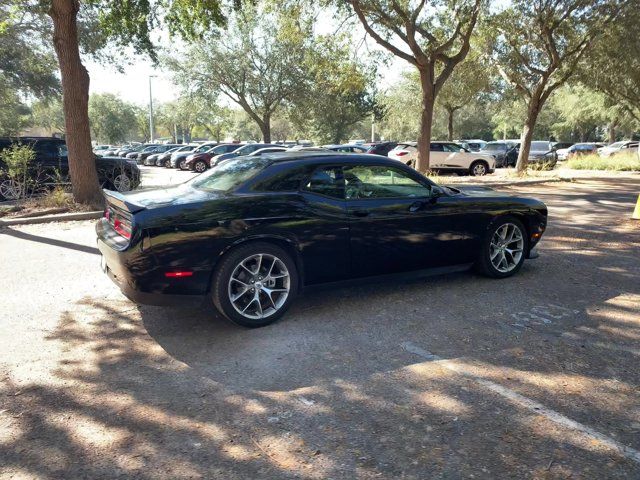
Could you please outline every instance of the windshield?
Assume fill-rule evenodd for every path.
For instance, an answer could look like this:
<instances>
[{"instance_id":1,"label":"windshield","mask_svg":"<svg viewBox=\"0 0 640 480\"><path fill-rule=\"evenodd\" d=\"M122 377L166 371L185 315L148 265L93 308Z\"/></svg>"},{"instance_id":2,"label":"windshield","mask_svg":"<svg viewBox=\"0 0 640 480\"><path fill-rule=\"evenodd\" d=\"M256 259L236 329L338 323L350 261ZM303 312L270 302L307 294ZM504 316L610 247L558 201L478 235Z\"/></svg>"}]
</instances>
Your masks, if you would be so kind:
<instances>
[{"instance_id":1,"label":"windshield","mask_svg":"<svg viewBox=\"0 0 640 480\"><path fill-rule=\"evenodd\" d=\"M213 147L210 145L202 145L194 150L194 153L201 153L205 152L211 148Z\"/></svg>"},{"instance_id":2,"label":"windshield","mask_svg":"<svg viewBox=\"0 0 640 480\"><path fill-rule=\"evenodd\" d=\"M188 183L193 187L206 190L229 191L235 188L256 174L272 162L270 160L260 157L245 157L235 159L226 161L219 166L200 175Z\"/></svg>"},{"instance_id":3,"label":"windshield","mask_svg":"<svg viewBox=\"0 0 640 480\"><path fill-rule=\"evenodd\" d=\"M502 151L506 150L506 145L501 143L488 143L481 149L484 151Z\"/></svg>"},{"instance_id":4,"label":"windshield","mask_svg":"<svg viewBox=\"0 0 640 480\"><path fill-rule=\"evenodd\" d=\"M609 144L609 148L619 148L623 146L627 142L622 141L620 142L616 142L610 145Z\"/></svg>"},{"instance_id":5,"label":"windshield","mask_svg":"<svg viewBox=\"0 0 640 480\"><path fill-rule=\"evenodd\" d=\"M539 141L533 141L531 144L531 150L538 151L546 151L550 150L550 146L549 142Z\"/></svg>"}]
</instances>

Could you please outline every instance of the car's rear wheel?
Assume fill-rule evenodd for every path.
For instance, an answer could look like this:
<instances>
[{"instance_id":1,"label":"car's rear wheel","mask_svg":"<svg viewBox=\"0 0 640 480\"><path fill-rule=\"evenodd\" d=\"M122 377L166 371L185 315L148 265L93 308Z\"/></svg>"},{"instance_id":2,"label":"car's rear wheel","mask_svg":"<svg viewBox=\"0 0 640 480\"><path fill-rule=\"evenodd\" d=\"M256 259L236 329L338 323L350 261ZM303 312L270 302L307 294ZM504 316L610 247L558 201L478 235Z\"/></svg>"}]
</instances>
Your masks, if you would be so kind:
<instances>
[{"instance_id":1,"label":"car's rear wheel","mask_svg":"<svg viewBox=\"0 0 640 480\"><path fill-rule=\"evenodd\" d=\"M469 169L469 173L474 176L483 176L487 174L488 172L488 167L487 163L481 160L477 160L472 163Z\"/></svg>"},{"instance_id":2,"label":"car's rear wheel","mask_svg":"<svg viewBox=\"0 0 640 480\"><path fill-rule=\"evenodd\" d=\"M15 200L19 199L22 195L23 191L21 184L15 180L11 179L5 179L0 182L0 199L9 200Z\"/></svg>"},{"instance_id":3,"label":"car's rear wheel","mask_svg":"<svg viewBox=\"0 0 640 480\"><path fill-rule=\"evenodd\" d=\"M505 278L514 274L523 266L528 246L528 241L525 228L519 220L510 216L506 216L499 219L492 224L488 230L483 241L479 258L476 265L479 271L488 276L496 278Z\"/></svg>"},{"instance_id":4,"label":"car's rear wheel","mask_svg":"<svg viewBox=\"0 0 640 480\"><path fill-rule=\"evenodd\" d=\"M200 160L194 163L194 169L197 173L201 173L207 170L208 166L206 162L201 160Z\"/></svg>"},{"instance_id":5,"label":"car's rear wheel","mask_svg":"<svg viewBox=\"0 0 640 480\"><path fill-rule=\"evenodd\" d=\"M226 318L239 325L251 328L266 326L278 320L285 313L297 292L298 276L295 262L285 250L273 244L262 242L255 242L236 248L224 256L215 272L212 285L212 297L214 305Z\"/></svg>"}]
</instances>

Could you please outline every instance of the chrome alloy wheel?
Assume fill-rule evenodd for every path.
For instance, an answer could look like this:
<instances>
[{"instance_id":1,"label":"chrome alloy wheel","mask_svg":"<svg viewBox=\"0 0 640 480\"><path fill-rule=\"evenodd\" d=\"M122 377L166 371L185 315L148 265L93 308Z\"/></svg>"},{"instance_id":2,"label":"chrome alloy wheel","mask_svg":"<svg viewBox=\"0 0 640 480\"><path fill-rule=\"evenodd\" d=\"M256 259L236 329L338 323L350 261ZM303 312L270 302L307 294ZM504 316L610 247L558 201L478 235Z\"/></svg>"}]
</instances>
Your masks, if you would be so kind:
<instances>
[{"instance_id":1,"label":"chrome alloy wheel","mask_svg":"<svg viewBox=\"0 0 640 480\"><path fill-rule=\"evenodd\" d=\"M492 238L490 245L490 259L492 264L495 269L502 273L507 273L513 270L519 263L523 255L524 243L524 238L520 227L512 223L505 223L496 230Z\"/></svg>"},{"instance_id":2,"label":"chrome alloy wheel","mask_svg":"<svg viewBox=\"0 0 640 480\"><path fill-rule=\"evenodd\" d=\"M125 174L119 174L114 178L113 183L115 189L119 192L126 192L131 190L131 181L129 177Z\"/></svg>"},{"instance_id":3,"label":"chrome alloy wheel","mask_svg":"<svg viewBox=\"0 0 640 480\"><path fill-rule=\"evenodd\" d=\"M270 316L277 312L285 303L289 295L290 289L290 274L284 262L272 254L254 254L241 261L234 269L229 280L228 289L229 300L236 311L241 315L250 319L262 319Z\"/></svg>"},{"instance_id":4,"label":"chrome alloy wheel","mask_svg":"<svg viewBox=\"0 0 640 480\"><path fill-rule=\"evenodd\" d=\"M195 171L199 173L201 173L205 171L206 169L207 168L205 163L203 162L196 162L194 166Z\"/></svg>"},{"instance_id":5,"label":"chrome alloy wheel","mask_svg":"<svg viewBox=\"0 0 640 480\"><path fill-rule=\"evenodd\" d=\"M486 175L487 171L485 164L480 162L473 166L472 172L474 176L482 176Z\"/></svg>"},{"instance_id":6,"label":"chrome alloy wheel","mask_svg":"<svg viewBox=\"0 0 640 480\"><path fill-rule=\"evenodd\" d=\"M0 182L0 196L7 200L15 200L19 199L22 195L23 191L21 184L15 180L11 179L7 179Z\"/></svg>"}]
</instances>

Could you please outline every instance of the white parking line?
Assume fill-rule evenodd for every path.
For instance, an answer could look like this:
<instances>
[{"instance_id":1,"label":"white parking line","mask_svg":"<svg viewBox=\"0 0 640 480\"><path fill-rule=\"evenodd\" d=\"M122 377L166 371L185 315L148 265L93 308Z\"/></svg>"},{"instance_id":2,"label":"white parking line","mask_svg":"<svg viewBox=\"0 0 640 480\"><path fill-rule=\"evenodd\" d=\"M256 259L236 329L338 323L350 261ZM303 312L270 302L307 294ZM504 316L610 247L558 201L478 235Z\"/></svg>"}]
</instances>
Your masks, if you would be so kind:
<instances>
[{"instance_id":1,"label":"white parking line","mask_svg":"<svg viewBox=\"0 0 640 480\"><path fill-rule=\"evenodd\" d=\"M621 455L640 464L640 452L613 439L589 427L571 419L557 412L506 387L469 373L456 363L433 354L409 342L401 343L402 348L409 352L431 361L437 361L438 365L473 380L480 385L493 392L506 398L512 402L537 414L541 414L553 422L562 426L576 431L592 440L597 441Z\"/></svg>"}]
</instances>

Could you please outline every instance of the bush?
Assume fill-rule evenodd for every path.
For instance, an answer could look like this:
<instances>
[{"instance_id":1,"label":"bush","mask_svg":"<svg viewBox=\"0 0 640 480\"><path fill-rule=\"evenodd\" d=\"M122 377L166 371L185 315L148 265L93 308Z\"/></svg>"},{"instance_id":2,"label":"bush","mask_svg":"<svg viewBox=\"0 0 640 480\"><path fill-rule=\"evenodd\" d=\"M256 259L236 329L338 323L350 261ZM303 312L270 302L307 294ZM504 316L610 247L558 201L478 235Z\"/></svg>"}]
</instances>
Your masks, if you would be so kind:
<instances>
[{"instance_id":1,"label":"bush","mask_svg":"<svg viewBox=\"0 0 640 480\"><path fill-rule=\"evenodd\" d=\"M0 152L0 156L6 166L2 174L12 181L10 187L14 190L17 197L22 197L26 196L28 183L30 179L29 174L29 166L35 158L35 153L33 149L27 145L15 144L10 147L5 149Z\"/></svg>"},{"instance_id":2,"label":"bush","mask_svg":"<svg viewBox=\"0 0 640 480\"><path fill-rule=\"evenodd\" d=\"M567 162L567 167L572 169L587 170L599 170L622 171L640 171L640 157L635 153L626 153L604 158L596 154L585 155L570 158Z\"/></svg>"}]
</instances>

